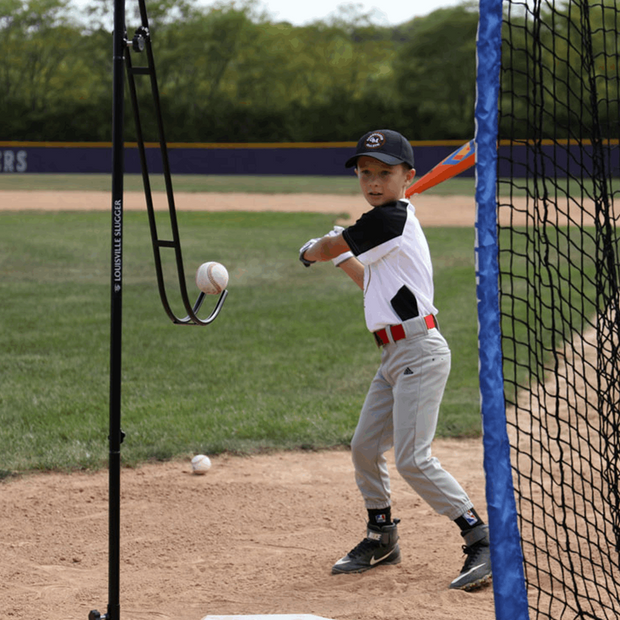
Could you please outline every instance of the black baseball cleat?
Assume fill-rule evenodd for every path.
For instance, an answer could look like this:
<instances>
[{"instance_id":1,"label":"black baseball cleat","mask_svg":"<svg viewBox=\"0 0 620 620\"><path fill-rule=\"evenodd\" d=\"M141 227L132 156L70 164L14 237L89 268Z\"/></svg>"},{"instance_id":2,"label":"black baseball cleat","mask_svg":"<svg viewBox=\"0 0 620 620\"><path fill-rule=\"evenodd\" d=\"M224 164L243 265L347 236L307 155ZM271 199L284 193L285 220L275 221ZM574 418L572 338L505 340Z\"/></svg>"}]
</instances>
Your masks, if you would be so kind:
<instances>
[{"instance_id":1,"label":"black baseball cleat","mask_svg":"<svg viewBox=\"0 0 620 620\"><path fill-rule=\"evenodd\" d=\"M465 543L463 550L467 557L460 575L449 585L450 589L457 589L469 591L482 587L490 583L492 576L490 552L490 546L488 530L488 525L480 525L468 531L462 533Z\"/></svg>"},{"instance_id":2,"label":"black baseball cleat","mask_svg":"<svg viewBox=\"0 0 620 620\"><path fill-rule=\"evenodd\" d=\"M332 568L332 574L355 573L360 573L379 565L393 565L401 562L401 553L397 543L398 539L397 526L399 519L394 519L391 525L377 526L368 523L367 530L367 536L352 550L345 556L336 562Z\"/></svg>"}]
</instances>

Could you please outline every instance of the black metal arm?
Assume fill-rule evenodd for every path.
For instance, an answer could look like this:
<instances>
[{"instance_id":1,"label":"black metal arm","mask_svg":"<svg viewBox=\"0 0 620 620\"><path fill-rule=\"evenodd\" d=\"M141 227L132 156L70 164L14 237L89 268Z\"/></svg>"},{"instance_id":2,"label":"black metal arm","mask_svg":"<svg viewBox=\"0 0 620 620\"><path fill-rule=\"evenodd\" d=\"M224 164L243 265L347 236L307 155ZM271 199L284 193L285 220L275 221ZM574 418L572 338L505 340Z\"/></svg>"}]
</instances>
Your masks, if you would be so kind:
<instances>
[{"instance_id":1,"label":"black metal arm","mask_svg":"<svg viewBox=\"0 0 620 620\"><path fill-rule=\"evenodd\" d=\"M186 286L180 238L173 192L167 144L165 137L161 107L145 0L139 0L141 24L131 41L126 40L125 58L130 96L135 120L137 139L154 255L158 286L161 300L165 310L173 323L181 325L208 325L217 317L228 294L227 290L222 292L214 309L206 319L200 319L197 315L205 297L204 293L200 293L195 303L191 304ZM156 121L165 182L172 236L171 240L159 239L153 204L146 152L135 79L139 75L150 76L150 85ZM175 315L168 300L163 272L161 250L170 247L174 252L182 302L187 315L182 318ZM133 67L131 53L141 53L146 52L147 65Z\"/></svg>"}]
</instances>

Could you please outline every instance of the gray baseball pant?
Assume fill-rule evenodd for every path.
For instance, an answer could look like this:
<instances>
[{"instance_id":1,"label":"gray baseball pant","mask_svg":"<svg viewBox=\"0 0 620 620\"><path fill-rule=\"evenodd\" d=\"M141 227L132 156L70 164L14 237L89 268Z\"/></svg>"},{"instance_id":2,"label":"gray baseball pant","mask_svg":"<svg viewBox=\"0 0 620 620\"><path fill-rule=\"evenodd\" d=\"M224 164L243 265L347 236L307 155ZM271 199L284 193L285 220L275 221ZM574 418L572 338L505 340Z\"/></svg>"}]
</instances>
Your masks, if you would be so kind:
<instances>
[{"instance_id":1,"label":"gray baseball pant","mask_svg":"<svg viewBox=\"0 0 620 620\"><path fill-rule=\"evenodd\" d=\"M380 367L370 386L351 445L357 485L364 499L367 509L381 509L391 505L390 481L384 453L394 447L396 469L413 489L440 514L454 520L474 506L456 479L442 468L437 458L431 456L431 443L435 435L440 405L450 370L451 354L446 341L437 328L428 329L423 317L417 317L404 323L406 338L383 346Z\"/></svg>"}]
</instances>

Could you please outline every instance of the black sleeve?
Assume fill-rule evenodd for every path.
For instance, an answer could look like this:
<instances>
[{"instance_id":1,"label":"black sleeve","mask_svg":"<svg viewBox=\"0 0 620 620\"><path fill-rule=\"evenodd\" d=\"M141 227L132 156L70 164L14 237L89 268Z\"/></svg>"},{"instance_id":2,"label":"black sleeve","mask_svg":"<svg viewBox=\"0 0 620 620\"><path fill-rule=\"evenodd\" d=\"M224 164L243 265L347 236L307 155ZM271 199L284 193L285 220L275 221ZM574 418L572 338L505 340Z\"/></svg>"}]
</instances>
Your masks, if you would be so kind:
<instances>
[{"instance_id":1,"label":"black sleeve","mask_svg":"<svg viewBox=\"0 0 620 620\"><path fill-rule=\"evenodd\" d=\"M401 235L404 229L407 218L407 211L406 204L401 202L393 202L373 209L360 217L355 224L343 231L343 236L354 255L358 256L369 250Z\"/></svg>"}]
</instances>

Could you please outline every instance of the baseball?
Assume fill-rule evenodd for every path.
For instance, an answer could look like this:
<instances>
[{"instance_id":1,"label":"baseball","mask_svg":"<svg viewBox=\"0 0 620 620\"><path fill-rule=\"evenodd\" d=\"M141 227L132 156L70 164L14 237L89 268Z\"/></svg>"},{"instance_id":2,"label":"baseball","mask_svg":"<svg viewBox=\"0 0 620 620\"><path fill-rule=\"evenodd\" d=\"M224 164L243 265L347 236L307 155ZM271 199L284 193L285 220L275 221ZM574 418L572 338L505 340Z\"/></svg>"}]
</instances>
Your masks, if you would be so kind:
<instances>
[{"instance_id":1,"label":"baseball","mask_svg":"<svg viewBox=\"0 0 620 620\"><path fill-rule=\"evenodd\" d=\"M227 269L221 264L216 262L211 261L202 264L198 269L196 275L196 284L199 289L206 294L219 294L226 289L228 283L229 277Z\"/></svg>"},{"instance_id":2,"label":"baseball","mask_svg":"<svg viewBox=\"0 0 620 620\"><path fill-rule=\"evenodd\" d=\"M211 461L208 456L204 455L197 455L192 458L192 469L194 474L201 475L206 473L211 467Z\"/></svg>"}]
</instances>

